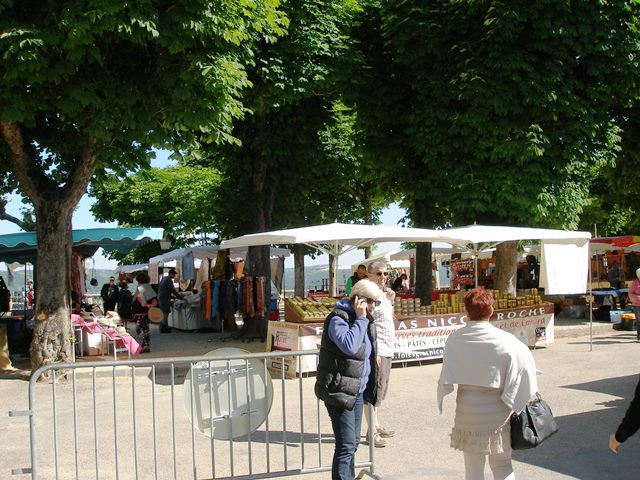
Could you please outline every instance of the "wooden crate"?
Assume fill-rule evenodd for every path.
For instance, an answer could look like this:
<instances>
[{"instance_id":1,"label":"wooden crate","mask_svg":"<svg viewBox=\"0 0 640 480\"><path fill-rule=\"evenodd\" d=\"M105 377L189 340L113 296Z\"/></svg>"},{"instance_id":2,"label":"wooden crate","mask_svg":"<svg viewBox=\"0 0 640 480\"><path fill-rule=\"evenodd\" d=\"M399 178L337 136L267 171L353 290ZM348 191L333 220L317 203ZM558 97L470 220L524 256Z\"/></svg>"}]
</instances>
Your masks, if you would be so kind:
<instances>
[{"instance_id":1,"label":"wooden crate","mask_svg":"<svg viewBox=\"0 0 640 480\"><path fill-rule=\"evenodd\" d=\"M322 322L326 319L324 316L307 316L305 317L301 316L288 299L285 299L284 305L285 307L285 321L297 323L315 323Z\"/></svg>"}]
</instances>

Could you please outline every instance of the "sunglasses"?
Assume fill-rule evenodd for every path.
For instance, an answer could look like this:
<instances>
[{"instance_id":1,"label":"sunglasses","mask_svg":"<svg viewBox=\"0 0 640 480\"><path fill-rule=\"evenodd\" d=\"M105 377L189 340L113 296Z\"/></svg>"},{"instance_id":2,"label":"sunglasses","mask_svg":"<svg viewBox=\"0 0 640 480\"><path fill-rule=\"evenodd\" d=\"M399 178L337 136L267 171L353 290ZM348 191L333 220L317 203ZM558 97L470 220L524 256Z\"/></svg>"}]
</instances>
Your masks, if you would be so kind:
<instances>
[{"instance_id":1,"label":"sunglasses","mask_svg":"<svg viewBox=\"0 0 640 480\"><path fill-rule=\"evenodd\" d=\"M379 276L388 276L389 274L389 272L385 272L387 271L383 272L376 272L376 275Z\"/></svg>"},{"instance_id":2,"label":"sunglasses","mask_svg":"<svg viewBox=\"0 0 640 480\"><path fill-rule=\"evenodd\" d=\"M369 298L367 298L366 301L367 304L376 306L376 307L380 305L382 303L378 300L376 300Z\"/></svg>"}]
</instances>

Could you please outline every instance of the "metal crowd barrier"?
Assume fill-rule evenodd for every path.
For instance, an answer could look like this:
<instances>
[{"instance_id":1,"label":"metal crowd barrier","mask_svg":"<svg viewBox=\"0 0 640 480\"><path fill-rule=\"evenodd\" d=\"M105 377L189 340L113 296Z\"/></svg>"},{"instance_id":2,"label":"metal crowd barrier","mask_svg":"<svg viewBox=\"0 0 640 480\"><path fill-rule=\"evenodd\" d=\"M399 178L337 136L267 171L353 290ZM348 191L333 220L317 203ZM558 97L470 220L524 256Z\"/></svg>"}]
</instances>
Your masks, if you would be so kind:
<instances>
[{"instance_id":1,"label":"metal crowd barrier","mask_svg":"<svg viewBox=\"0 0 640 480\"><path fill-rule=\"evenodd\" d=\"M313 390L315 378L299 374L303 360L318 362L316 351L278 352L153 359L89 362L46 365L35 372L29 382L29 407L27 411L11 411L10 416L25 416L29 418L30 466L12 470L13 475L31 475L31 479L218 479L256 479L330 472L334 443L329 416L323 404L316 399ZM374 441L366 448L359 448L356 458L358 477L380 478L375 475ZM269 378L268 362L286 366Z\"/></svg>"}]
</instances>

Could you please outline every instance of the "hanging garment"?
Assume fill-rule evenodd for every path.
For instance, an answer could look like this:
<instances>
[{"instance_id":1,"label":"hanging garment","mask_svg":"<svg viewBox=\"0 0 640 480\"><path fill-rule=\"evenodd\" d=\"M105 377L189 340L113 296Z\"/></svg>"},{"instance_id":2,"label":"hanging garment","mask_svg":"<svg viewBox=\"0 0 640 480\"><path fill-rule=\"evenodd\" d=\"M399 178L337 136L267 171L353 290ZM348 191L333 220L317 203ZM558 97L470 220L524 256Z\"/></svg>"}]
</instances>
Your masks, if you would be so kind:
<instances>
[{"instance_id":1,"label":"hanging garment","mask_svg":"<svg viewBox=\"0 0 640 480\"><path fill-rule=\"evenodd\" d=\"M212 275L213 279L218 280L222 280L226 279L227 259L227 254L225 249L221 249L217 251L217 255L213 269L213 273Z\"/></svg>"},{"instance_id":2,"label":"hanging garment","mask_svg":"<svg viewBox=\"0 0 640 480\"><path fill-rule=\"evenodd\" d=\"M221 324L220 321L219 308L220 286L221 282L218 280L214 280L212 283L211 308L211 318L210 322L213 329L220 329Z\"/></svg>"},{"instance_id":3,"label":"hanging garment","mask_svg":"<svg viewBox=\"0 0 640 480\"><path fill-rule=\"evenodd\" d=\"M247 276L243 278L244 282L244 308L246 316L252 318L255 316L254 291L254 277Z\"/></svg>"},{"instance_id":4,"label":"hanging garment","mask_svg":"<svg viewBox=\"0 0 640 480\"><path fill-rule=\"evenodd\" d=\"M203 305L202 307L204 318L207 322L211 322L211 304L212 294L211 281L207 281L203 283L204 292L202 297L203 299Z\"/></svg>"},{"instance_id":5,"label":"hanging garment","mask_svg":"<svg viewBox=\"0 0 640 480\"><path fill-rule=\"evenodd\" d=\"M266 277L255 277L255 314L258 316L265 316L266 311L265 296L265 283Z\"/></svg>"}]
</instances>

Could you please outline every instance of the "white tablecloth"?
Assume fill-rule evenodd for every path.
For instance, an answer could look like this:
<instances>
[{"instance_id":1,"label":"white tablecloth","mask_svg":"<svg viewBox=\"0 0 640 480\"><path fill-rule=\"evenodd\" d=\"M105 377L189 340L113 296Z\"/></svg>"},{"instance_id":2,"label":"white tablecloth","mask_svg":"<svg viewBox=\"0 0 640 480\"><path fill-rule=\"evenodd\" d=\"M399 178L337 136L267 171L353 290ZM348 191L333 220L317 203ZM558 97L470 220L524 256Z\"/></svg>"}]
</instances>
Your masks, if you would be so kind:
<instances>
[{"instance_id":1,"label":"white tablecloth","mask_svg":"<svg viewBox=\"0 0 640 480\"><path fill-rule=\"evenodd\" d=\"M184 306L179 308L173 306L168 318L168 322L169 326L175 328L183 330L195 330L205 328L209 328L210 324L205 319L201 307Z\"/></svg>"}]
</instances>

